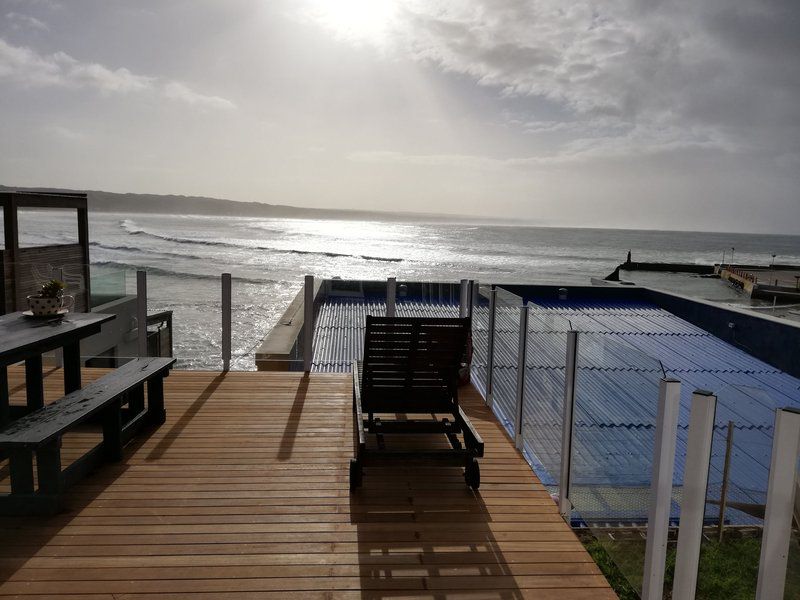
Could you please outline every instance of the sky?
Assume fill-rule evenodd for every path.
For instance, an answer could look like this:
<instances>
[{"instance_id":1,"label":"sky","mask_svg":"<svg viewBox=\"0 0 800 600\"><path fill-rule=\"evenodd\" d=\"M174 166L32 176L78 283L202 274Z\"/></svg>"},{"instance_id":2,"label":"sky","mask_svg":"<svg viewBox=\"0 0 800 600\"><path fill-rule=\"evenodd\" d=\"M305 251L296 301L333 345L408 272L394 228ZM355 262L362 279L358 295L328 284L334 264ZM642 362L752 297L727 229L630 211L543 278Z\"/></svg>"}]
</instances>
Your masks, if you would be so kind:
<instances>
[{"instance_id":1,"label":"sky","mask_svg":"<svg viewBox=\"0 0 800 600\"><path fill-rule=\"evenodd\" d=\"M428 212L494 217L546 225L735 231L800 234L800 4L795 0L605 0L601 2L549 0L0 0L0 184L22 186L51 186L124 192L196 195L312 207Z\"/></svg>"}]
</instances>

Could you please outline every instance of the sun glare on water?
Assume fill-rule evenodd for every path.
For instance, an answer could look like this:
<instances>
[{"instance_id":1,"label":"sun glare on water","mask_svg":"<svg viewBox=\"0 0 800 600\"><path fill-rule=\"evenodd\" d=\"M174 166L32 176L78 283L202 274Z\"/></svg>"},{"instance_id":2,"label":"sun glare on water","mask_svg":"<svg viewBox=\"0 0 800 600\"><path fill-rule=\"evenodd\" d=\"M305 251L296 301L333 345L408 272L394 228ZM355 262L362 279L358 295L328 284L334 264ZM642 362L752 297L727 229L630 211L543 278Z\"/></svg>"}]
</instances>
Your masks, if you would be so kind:
<instances>
[{"instance_id":1,"label":"sun glare on water","mask_svg":"<svg viewBox=\"0 0 800 600\"><path fill-rule=\"evenodd\" d=\"M314 19L333 31L336 36L350 41L378 43L384 41L388 30L397 12L397 0L312 0L310 10Z\"/></svg>"}]
</instances>

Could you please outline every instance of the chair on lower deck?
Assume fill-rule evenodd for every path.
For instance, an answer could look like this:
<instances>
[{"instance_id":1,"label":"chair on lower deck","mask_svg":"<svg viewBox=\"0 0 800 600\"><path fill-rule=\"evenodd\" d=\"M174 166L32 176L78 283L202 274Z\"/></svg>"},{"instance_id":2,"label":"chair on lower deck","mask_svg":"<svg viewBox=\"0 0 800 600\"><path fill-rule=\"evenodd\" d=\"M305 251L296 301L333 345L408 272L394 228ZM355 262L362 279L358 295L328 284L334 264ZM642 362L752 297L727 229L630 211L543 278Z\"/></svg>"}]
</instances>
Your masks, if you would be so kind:
<instances>
[{"instance_id":1,"label":"chair on lower deck","mask_svg":"<svg viewBox=\"0 0 800 600\"><path fill-rule=\"evenodd\" d=\"M476 490L480 484L480 473L477 458L483 456L483 442L458 403L459 370L465 358L470 326L470 318L425 318L377 317L367 316L363 361L353 364L354 391L353 395L355 456L350 465L350 486L352 491L362 484L363 467L382 465L399 466L413 462L441 466L464 466L467 485ZM426 434L445 435L450 448L409 448L404 444L392 449L389 437L397 434ZM375 435L375 444L367 444L369 435ZM400 415L389 420L379 415Z\"/></svg>"}]
</instances>

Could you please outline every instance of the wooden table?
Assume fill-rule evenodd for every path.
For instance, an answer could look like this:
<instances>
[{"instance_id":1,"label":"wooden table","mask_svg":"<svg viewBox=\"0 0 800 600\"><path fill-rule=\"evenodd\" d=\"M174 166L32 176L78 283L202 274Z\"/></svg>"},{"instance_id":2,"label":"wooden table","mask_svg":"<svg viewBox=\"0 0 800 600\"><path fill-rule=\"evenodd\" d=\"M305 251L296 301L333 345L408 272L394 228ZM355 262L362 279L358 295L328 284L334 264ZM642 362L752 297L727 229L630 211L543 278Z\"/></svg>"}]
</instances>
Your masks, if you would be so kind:
<instances>
[{"instance_id":1,"label":"wooden table","mask_svg":"<svg viewBox=\"0 0 800 600\"><path fill-rule=\"evenodd\" d=\"M68 313L64 318L32 318L24 316L20 311L6 315L0 316L0 426L9 420L9 399L6 366L25 360L27 404L29 410L34 410L43 406L44 400L42 366L42 354L63 347L63 365L65 394L81 388L80 340L100 332L102 324L116 318L114 314L90 313Z\"/></svg>"}]
</instances>

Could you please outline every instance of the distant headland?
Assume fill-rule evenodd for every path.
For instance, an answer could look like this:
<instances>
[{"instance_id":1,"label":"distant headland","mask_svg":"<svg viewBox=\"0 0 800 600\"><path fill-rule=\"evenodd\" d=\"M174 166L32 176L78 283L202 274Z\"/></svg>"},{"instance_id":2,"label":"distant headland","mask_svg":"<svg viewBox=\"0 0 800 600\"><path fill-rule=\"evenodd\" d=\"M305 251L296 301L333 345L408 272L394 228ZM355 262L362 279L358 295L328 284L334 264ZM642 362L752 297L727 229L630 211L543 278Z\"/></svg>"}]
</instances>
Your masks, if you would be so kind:
<instances>
[{"instance_id":1,"label":"distant headland","mask_svg":"<svg viewBox=\"0 0 800 600\"><path fill-rule=\"evenodd\" d=\"M407 221L459 223L510 224L508 220L490 218L428 213L371 211L350 209L331 209L309 208L258 202L245 202L201 196L169 195L107 192L103 191L45 187L24 187L0 185L0 192L17 191L82 192L88 194L89 211L121 213L186 214L215 216L320 219L355 220Z\"/></svg>"}]
</instances>

